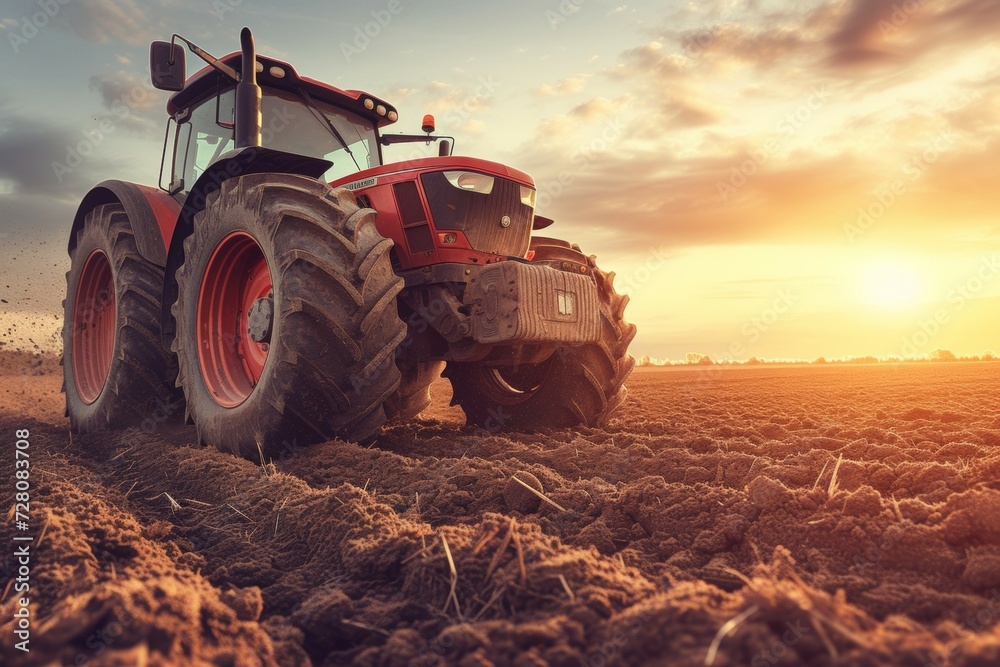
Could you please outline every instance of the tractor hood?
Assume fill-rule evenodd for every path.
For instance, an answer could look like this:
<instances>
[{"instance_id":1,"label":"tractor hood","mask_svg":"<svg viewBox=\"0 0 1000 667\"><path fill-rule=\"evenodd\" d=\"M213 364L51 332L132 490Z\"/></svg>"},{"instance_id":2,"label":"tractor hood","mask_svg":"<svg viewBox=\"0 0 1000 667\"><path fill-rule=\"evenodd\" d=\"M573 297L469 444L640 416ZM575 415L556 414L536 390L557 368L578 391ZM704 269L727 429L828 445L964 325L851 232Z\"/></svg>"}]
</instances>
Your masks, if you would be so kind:
<instances>
[{"instance_id":1,"label":"tractor hood","mask_svg":"<svg viewBox=\"0 0 1000 667\"><path fill-rule=\"evenodd\" d=\"M403 269L443 262L486 263L512 257L526 257L534 216L535 191L533 179L526 173L498 163L464 156L447 156L403 161L365 170L332 182L332 186L350 189L360 204L378 211L378 226L383 235L391 237L400 249L400 261Z\"/></svg>"},{"instance_id":2,"label":"tractor hood","mask_svg":"<svg viewBox=\"0 0 1000 667\"><path fill-rule=\"evenodd\" d=\"M372 179L398 174L446 171L472 171L510 180L530 188L534 188L534 181L529 175L521 171L499 163L465 156L451 156L447 157L431 157L392 163L359 172L331 183L332 187L347 187L352 190L362 189L375 184Z\"/></svg>"}]
</instances>

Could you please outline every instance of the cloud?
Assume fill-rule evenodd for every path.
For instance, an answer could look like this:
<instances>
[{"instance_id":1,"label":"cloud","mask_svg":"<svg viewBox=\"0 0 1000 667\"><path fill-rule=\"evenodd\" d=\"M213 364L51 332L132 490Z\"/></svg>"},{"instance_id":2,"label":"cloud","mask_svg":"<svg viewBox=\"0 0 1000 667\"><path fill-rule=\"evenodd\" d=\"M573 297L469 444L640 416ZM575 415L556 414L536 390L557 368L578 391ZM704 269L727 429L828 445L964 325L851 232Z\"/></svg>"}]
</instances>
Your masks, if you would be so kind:
<instances>
[{"instance_id":1,"label":"cloud","mask_svg":"<svg viewBox=\"0 0 1000 667\"><path fill-rule=\"evenodd\" d=\"M801 24L793 27L758 28L732 23L726 23L707 29L686 31L676 35L683 53L690 59L714 59L727 63L749 64L762 69L769 68L784 62L788 55L800 55L807 43Z\"/></svg>"},{"instance_id":2,"label":"cloud","mask_svg":"<svg viewBox=\"0 0 1000 667\"><path fill-rule=\"evenodd\" d=\"M951 126L968 135L977 136L987 136L1000 134L1000 85L1000 78L991 85L984 84L982 88L971 91L957 104L948 104L945 108L944 115Z\"/></svg>"},{"instance_id":3,"label":"cloud","mask_svg":"<svg viewBox=\"0 0 1000 667\"><path fill-rule=\"evenodd\" d=\"M591 122L604 119L618 113L627 106L631 99L627 96L611 99L604 97L596 97L572 107L567 114L572 118Z\"/></svg>"},{"instance_id":4,"label":"cloud","mask_svg":"<svg viewBox=\"0 0 1000 667\"><path fill-rule=\"evenodd\" d=\"M39 195L57 198L71 198L82 195L95 180L95 176L108 166L99 155L90 155L80 160L79 166L61 174L62 181L53 166L56 162L65 165L69 160L68 156L79 144L95 142L87 134L14 113L10 113L0 114L0 179L12 184L10 196L21 195L34 196Z\"/></svg>"},{"instance_id":5,"label":"cloud","mask_svg":"<svg viewBox=\"0 0 1000 667\"><path fill-rule=\"evenodd\" d=\"M854 0L834 31L828 35L826 42L834 49L831 58L833 62L840 64L854 64L884 57L889 54L885 49L886 34L885 28L880 26L890 18L897 0Z\"/></svg>"},{"instance_id":6,"label":"cloud","mask_svg":"<svg viewBox=\"0 0 1000 667\"><path fill-rule=\"evenodd\" d=\"M805 69L852 81L864 80L880 69L898 69L924 62L941 63L944 55L994 40L1000 25L1000 4L992 0L957 0L951 3L936 3L929 0L823 0L815 4L776 11L764 11L753 2L740 12L720 12L717 5L673 15L656 31L654 41L623 54L625 61L646 67L657 77L695 71L720 73L737 66L762 71L774 68L793 72Z\"/></svg>"},{"instance_id":7,"label":"cloud","mask_svg":"<svg viewBox=\"0 0 1000 667\"><path fill-rule=\"evenodd\" d=\"M487 126L484 122L478 119L466 119L457 126L456 135L464 135L468 136L475 135L482 135L486 133Z\"/></svg>"},{"instance_id":8,"label":"cloud","mask_svg":"<svg viewBox=\"0 0 1000 667\"><path fill-rule=\"evenodd\" d=\"M552 96L571 95L577 94L583 91L588 81L588 77L583 75L576 75L562 80L554 85L544 84L538 87L535 91L540 95L548 97Z\"/></svg>"},{"instance_id":9,"label":"cloud","mask_svg":"<svg viewBox=\"0 0 1000 667\"><path fill-rule=\"evenodd\" d=\"M966 76L949 69L956 61L989 62L988 38L1000 29L1000 2L959 0L947 6L894 0L823 0L767 13L757 5L735 17L693 9L650 32L601 73L601 94L540 121L535 133L516 149L517 162L536 177L546 207L540 213L561 219L585 237L613 218L620 235L599 240L610 247L667 241L675 246L768 242L849 243L844 231L890 182L900 181L904 192L878 222L871 238L910 244L931 238L943 245L960 229L973 230L1000 209L1000 191L988 184L1000 151L1000 79L971 68ZM914 167L941 132L952 132L957 139L924 167ZM633 103L625 110L609 108L616 92ZM618 129L610 133L600 124L610 118Z\"/></svg>"},{"instance_id":10,"label":"cloud","mask_svg":"<svg viewBox=\"0 0 1000 667\"><path fill-rule=\"evenodd\" d=\"M678 91L664 98L661 108L661 118L667 120L672 126L689 128L715 124L721 120L722 112L716 105L688 91Z\"/></svg>"},{"instance_id":11,"label":"cloud","mask_svg":"<svg viewBox=\"0 0 1000 667\"><path fill-rule=\"evenodd\" d=\"M390 95L391 99L400 101L405 100L420 92L418 89L409 87L398 87L391 91Z\"/></svg>"},{"instance_id":12,"label":"cloud","mask_svg":"<svg viewBox=\"0 0 1000 667\"><path fill-rule=\"evenodd\" d=\"M660 42L654 41L621 53L621 63L604 73L612 80L630 85L630 94L645 111L643 115L643 131L659 133L666 128L689 128L705 126L719 122L724 115L717 102L712 99L707 89L696 80L691 59L683 55L669 52Z\"/></svg>"},{"instance_id":13,"label":"cloud","mask_svg":"<svg viewBox=\"0 0 1000 667\"><path fill-rule=\"evenodd\" d=\"M126 104L135 110L146 110L161 106L160 93L153 88L146 77L140 77L128 72L120 71L112 75L95 75L90 78L90 87L98 92L104 105L109 109L119 103Z\"/></svg>"},{"instance_id":14,"label":"cloud","mask_svg":"<svg viewBox=\"0 0 1000 667\"><path fill-rule=\"evenodd\" d=\"M653 40L641 46L627 50L621 54L621 62L613 69L606 71L608 75L617 80L631 80L639 76L647 77L659 83L664 83L681 78L687 73L688 58L681 54L668 52L662 43Z\"/></svg>"},{"instance_id":15,"label":"cloud","mask_svg":"<svg viewBox=\"0 0 1000 667\"><path fill-rule=\"evenodd\" d=\"M677 150L670 136L656 133L656 125L639 115L624 130L603 143L599 132L581 143L570 113L547 121L540 133L555 131L545 143L537 137L518 149L525 168L536 177L541 213L567 226L566 234L619 253L653 244L677 247L763 243L851 244L845 228L857 222L860 212L888 200L865 236L865 241L915 247L931 243L942 249L995 224L995 212L1000 209L1000 192L991 183L1000 152L1000 93L968 96L946 108L931 108L900 115L890 122L878 114L849 120L856 129L847 141L797 143L781 134L740 137L702 128L696 148ZM615 234L610 237L597 232L614 219ZM893 187L902 189L895 196L886 195Z\"/></svg>"},{"instance_id":16,"label":"cloud","mask_svg":"<svg viewBox=\"0 0 1000 667\"><path fill-rule=\"evenodd\" d=\"M413 90L406 96L420 99L425 108L434 113L446 113L454 121L467 119L471 114L480 113L492 107L494 92L503 85L491 77L482 77L467 86L457 85L435 80L420 90ZM458 126L455 121L452 126Z\"/></svg>"},{"instance_id":17,"label":"cloud","mask_svg":"<svg viewBox=\"0 0 1000 667\"><path fill-rule=\"evenodd\" d=\"M141 3L136 0L79 0L67 5L68 25L84 40L97 43L107 43L122 42L133 45L145 44L154 39L156 35L167 33L166 21L155 18L168 16L172 5L168 0L151 0Z\"/></svg>"},{"instance_id":18,"label":"cloud","mask_svg":"<svg viewBox=\"0 0 1000 667\"><path fill-rule=\"evenodd\" d=\"M951 3L934 3L927 0L912 0L906 3L895 0L853 0L827 36L826 43L830 50L829 62L835 66L850 67L902 63L914 64L929 58L940 57L942 52L968 48L974 44L993 40L1000 28L1000 5L992 0L961 0Z\"/></svg>"},{"instance_id":19,"label":"cloud","mask_svg":"<svg viewBox=\"0 0 1000 667\"><path fill-rule=\"evenodd\" d=\"M89 81L90 88L98 93L104 107L110 112L105 118L130 130L146 134L160 127L164 119L164 110L167 94L153 88L147 77L141 77L125 71L120 71L112 75L101 74L92 76Z\"/></svg>"}]
</instances>

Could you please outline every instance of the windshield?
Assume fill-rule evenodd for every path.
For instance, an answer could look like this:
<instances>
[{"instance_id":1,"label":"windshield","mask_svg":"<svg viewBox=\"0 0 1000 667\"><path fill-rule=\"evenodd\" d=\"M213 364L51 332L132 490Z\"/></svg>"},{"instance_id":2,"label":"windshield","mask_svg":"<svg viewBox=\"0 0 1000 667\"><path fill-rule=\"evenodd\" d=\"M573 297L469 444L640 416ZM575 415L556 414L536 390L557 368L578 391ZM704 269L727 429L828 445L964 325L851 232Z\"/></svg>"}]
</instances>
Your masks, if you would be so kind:
<instances>
[{"instance_id":1,"label":"windshield","mask_svg":"<svg viewBox=\"0 0 1000 667\"><path fill-rule=\"evenodd\" d=\"M312 106L295 92L264 88L262 102L262 146L277 150L326 159L334 164L322 177L329 182L381 164L374 125L361 117L320 100L311 99ZM218 97L213 97L194 109L188 121L191 131L185 151L183 172L186 187L190 188L206 169L223 154L235 148L233 127L235 91L231 88ZM336 133L327 125L327 119L334 126Z\"/></svg>"}]
</instances>

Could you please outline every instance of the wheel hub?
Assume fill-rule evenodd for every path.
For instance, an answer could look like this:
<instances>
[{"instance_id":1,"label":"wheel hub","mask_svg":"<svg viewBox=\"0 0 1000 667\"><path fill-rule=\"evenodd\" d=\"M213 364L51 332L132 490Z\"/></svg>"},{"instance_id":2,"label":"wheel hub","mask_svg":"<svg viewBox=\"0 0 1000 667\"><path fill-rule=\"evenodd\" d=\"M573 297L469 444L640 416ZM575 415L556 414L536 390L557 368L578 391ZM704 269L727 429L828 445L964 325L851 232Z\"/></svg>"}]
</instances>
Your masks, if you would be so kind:
<instances>
[{"instance_id":1,"label":"wheel hub","mask_svg":"<svg viewBox=\"0 0 1000 667\"><path fill-rule=\"evenodd\" d=\"M109 375L114 352L117 327L117 311L114 282L110 259L102 250L94 250L87 259L81 272L77 288L72 326L72 367L77 393L85 404L93 404L102 392Z\"/></svg>"},{"instance_id":2,"label":"wheel hub","mask_svg":"<svg viewBox=\"0 0 1000 667\"><path fill-rule=\"evenodd\" d=\"M273 323L273 317L274 309L273 298L268 297L266 298L260 298L255 301L247 314L247 330L250 337L255 343L270 343Z\"/></svg>"},{"instance_id":3,"label":"wheel hub","mask_svg":"<svg viewBox=\"0 0 1000 667\"><path fill-rule=\"evenodd\" d=\"M249 397L263 373L270 345L269 341L274 327L273 284L268 266L261 247L252 235L242 230L228 235L219 242L209 259L202 276L197 309L197 341L199 361L204 382L211 395L220 406L230 408L238 406Z\"/></svg>"}]
</instances>

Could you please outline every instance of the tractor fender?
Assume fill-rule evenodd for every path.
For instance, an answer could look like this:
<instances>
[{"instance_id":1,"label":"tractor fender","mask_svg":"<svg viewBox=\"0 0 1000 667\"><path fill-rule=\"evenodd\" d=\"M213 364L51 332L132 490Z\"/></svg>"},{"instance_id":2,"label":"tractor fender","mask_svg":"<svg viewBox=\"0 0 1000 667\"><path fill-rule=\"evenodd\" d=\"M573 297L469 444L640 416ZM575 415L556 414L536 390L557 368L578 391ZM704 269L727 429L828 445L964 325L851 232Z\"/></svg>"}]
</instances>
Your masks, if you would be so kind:
<instances>
[{"instance_id":1,"label":"tractor fender","mask_svg":"<svg viewBox=\"0 0 1000 667\"><path fill-rule=\"evenodd\" d=\"M181 207L172 197L159 189L118 180L105 180L89 191L79 206L74 218L68 246L70 253L75 249L78 230L82 229L86 216L95 208L103 204L120 203L127 212L140 254L144 259L163 268L167 259L167 248Z\"/></svg>"},{"instance_id":2,"label":"tractor fender","mask_svg":"<svg viewBox=\"0 0 1000 667\"><path fill-rule=\"evenodd\" d=\"M327 160L260 147L245 147L228 152L207 168L190 189L180 210L166 255L165 274L161 303L161 328L163 343L167 350L171 348L176 328L170 309L177 298L178 290L176 272L184 262L184 241L193 232L195 216L205 208L209 195L221 188L221 184L232 178L259 173L271 173L294 174L318 178L334 164Z\"/></svg>"}]
</instances>

